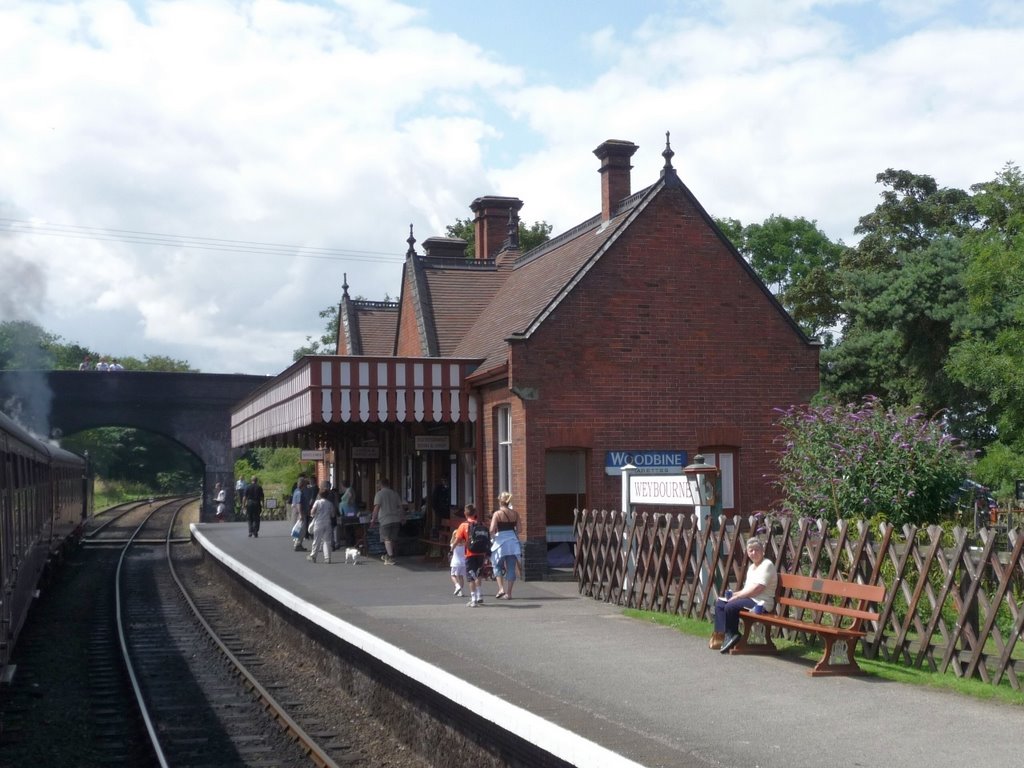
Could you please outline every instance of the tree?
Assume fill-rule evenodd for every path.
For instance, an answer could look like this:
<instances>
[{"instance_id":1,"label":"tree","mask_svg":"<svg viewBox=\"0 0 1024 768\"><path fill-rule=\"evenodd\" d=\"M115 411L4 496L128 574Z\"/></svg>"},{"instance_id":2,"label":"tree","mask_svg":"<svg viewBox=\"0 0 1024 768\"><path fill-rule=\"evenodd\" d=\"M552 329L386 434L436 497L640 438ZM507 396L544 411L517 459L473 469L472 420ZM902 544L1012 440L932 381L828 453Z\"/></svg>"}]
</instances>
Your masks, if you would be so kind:
<instances>
[{"instance_id":1,"label":"tree","mask_svg":"<svg viewBox=\"0 0 1024 768\"><path fill-rule=\"evenodd\" d=\"M842 242L834 243L818 228L816 222L800 217L792 218L773 215L760 224L743 225L736 219L717 219L718 225L808 336L821 338L829 346L832 340L832 330L838 322L840 313L838 269L847 248Z\"/></svg>"},{"instance_id":2,"label":"tree","mask_svg":"<svg viewBox=\"0 0 1024 768\"><path fill-rule=\"evenodd\" d=\"M944 369L948 355L963 333L966 309L963 277L969 259L960 241L979 219L972 198L963 190L940 188L932 177L889 169L876 177L885 187L875 211L862 217L855 231L864 236L855 249L847 249L839 266L842 338L834 348L823 351L823 389L843 401L870 395L879 396L892 405L916 405L931 415L941 411L960 438L991 439L983 392L950 377Z\"/></svg>"},{"instance_id":3,"label":"tree","mask_svg":"<svg viewBox=\"0 0 1024 768\"><path fill-rule=\"evenodd\" d=\"M136 371L181 372L199 372L198 369L193 369L187 361L178 360L162 355L146 355L141 360L131 356L116 358L124 366L125 370Z\"/></svg>"},{"instance_id":4,"label":"tree","mask_svg":"<svg viewBox=\"0 0 1024 768\"><path fill-rule=\"evenodd\" d=\"M0 370L76 370L87 355L94 362L105 356L75 342L67 343L58 335L50 333L34 323L22 321L8 321L0 323ZM127 370L195 372L188 362L161 355L147 355L141 360L131 356L117 358ZM113 355L104 355L112 359Z\"/></svg>"},{"instance_id":5,"label":"tree","mask_svg":"<svg viewBox=\"0 0 1024 768\"><path fill-rule=\"evenodd\" d=\"M80 454L88 454L93 471L102 479L138 485L160 492L194 492L202 476L202 463L199 458L179 444L161 435L138 429L119 427L101 427L62 437L61 446Z\"/></svg>"},{"instance_id":6,"label":"tree","mask_svg":"<svg viewBox=\"0 0 1024 768\"><path fill-rule=\"evenodd\" d=\"M959 240L942 239L904 255L901 269L888 271L858 270L845 275L851 290L846 304L851 320L839 345L823 353L823 386L838 399L851 400L871 393L891 404L918 405L930 414L944 412L960 438L984 441L991 438L990 426L984 421L985 399L981 391L949 376L945 368L950 350L964 332L967 311L963 277L966 258Z\"/></svg>"},{"instance_id":7,"label":"tree","mask_svg":"<svg viewBox=\"0 0 1024 768\"><path fill-rule=\"evenodd\" d=\"M803 517L822 517L836 523L838 519L880 517L897 526L905 524L922 525L935 523L954 510L956 493L971 470L971 458L945 430L941 420L928 419L918 409L898 408L886 409L878 398L867 398L861 402L847 405L794 406L783 412L778 424L783 430L777 485L783 493L782 513Z\"/></svg>"},{"instance_id":8,"label":"tree","mask_svg":"<svg viewBox=\"0 0 1024 768\"><path fill-rule=\"evenodd\" d=\"M27 321L5 321L0 324L0 370L51 370L54 363L51 347L59 337L47 333L39 326Z\"/></svg>"},{"instance_id":9,"label":"tree","mask_svg":"<svg viewBox=\"0 0 1024 768\"><path fill-rule=\"evenodd\" d=\"M518 226L519 231L520 249L524 253L548 241L553 227L545 221L536 221L528 227L520 220ZM461 238L467 242L466 257L470 259L475 258L475 227L472 219L456 219L455 223L446 226L446 237Z\"/></svg>"},{"instance_id":10,"label":"tree","mask_svg":"<svg viewBox=\"0 0 1024 768\"><path fill-rule=\"evenodd\" d=\"M1007 164L993 181L973 185L974 202L983 224L963 237L963 246L970 258L964 281L967 297L967 315L964 334L951 351L946 369L949 375L964 385L985 392L998 438L978 463L988 485L1007 490L1024 458L1024 176L1016 165Z\"/></svg>"},{"instance_id":11,"label":"tree","mask_svg":"<svg viewBox=\"0 0 1024 768\"><path fill-rule=\"evenodd\" d=\"M884 185L881 202L873 212L861 217L853 232L864 236L855 249L849 253L847 268L870 268L884 270L899 268L904 255L926 246L939 237L962 235L969 231L978 218L970 196L962 190L954 188L939 188L933 177L890 168L876 176L876 182Z\"/></svg>"}]
</instances>

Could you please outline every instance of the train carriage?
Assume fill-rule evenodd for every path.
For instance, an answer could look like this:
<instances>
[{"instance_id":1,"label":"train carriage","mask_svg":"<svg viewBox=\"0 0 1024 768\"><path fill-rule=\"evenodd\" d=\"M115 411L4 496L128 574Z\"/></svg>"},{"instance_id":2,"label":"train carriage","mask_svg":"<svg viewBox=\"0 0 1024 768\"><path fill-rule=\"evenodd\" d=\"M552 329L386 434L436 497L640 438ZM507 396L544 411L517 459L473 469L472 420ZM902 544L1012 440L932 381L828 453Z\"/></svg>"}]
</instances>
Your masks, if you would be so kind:
<instances>
[{"instance_id":1,"label":"train carriage","mask_svg":"<svg viewBox=\"0 0 1024 768\"><path fill-rule=\"evenodd\" d=\"M7 666L14 644L26 618L39 581L51 557L76 536L85 517L87 496L86 463L82 457L38 439L0 412L0 670Z\"/></svg>"}]
</instances>

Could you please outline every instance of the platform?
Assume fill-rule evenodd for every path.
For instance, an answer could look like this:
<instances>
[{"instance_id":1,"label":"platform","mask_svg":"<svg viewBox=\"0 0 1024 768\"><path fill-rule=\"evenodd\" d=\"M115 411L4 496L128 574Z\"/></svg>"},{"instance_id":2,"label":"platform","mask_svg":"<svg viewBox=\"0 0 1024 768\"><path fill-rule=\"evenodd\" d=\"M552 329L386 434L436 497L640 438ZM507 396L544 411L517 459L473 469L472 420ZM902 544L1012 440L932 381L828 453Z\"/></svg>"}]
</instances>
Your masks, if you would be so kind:
<instances>
[{"instance_id":1,"label":"platform","mask_svg":"<svg viewBox=\"0 0 1024 768\"><path fill-rule=\"evenodd\" d=\"M870 678L810 678L802 665L786 659L758 656L724 656L707 648L707 640L624 617L620 608L580 596L572 582L520 582L511 601L493 600L494 582L487 582L484 605L474 609L452 595L447 569L411 557L391 567L373 559L347 566L339 556L331 565L312 564L292 550L286 522L264 522L259 538L248 538L245 524L200 524L192 528L200 545L267 594L398 669L581 768L656 766L759 766L763 768L817 768L830 762L828 756L844 755L843 764L869 766L1019 766L1022 744L1019 736L1024 709Z\"/></svg>"}]
</instances>

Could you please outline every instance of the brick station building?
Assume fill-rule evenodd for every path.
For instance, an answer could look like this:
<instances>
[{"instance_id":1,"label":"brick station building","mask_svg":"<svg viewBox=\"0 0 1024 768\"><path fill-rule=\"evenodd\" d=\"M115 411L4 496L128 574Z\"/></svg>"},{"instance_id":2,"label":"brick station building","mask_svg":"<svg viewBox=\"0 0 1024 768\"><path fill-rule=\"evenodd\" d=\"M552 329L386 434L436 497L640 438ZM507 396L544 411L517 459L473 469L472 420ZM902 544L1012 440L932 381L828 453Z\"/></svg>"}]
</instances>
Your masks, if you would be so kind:
<instances>
[{"instance_id":1,"label":"brick station building","mask_svg":"<svg viewBox=\"0 0 1024 768\"><path fill-rule=\"evenodd\" d=\"M378 479L387 477L415 511L426 501L423 529L437 525L428 503L439 477L449 478L453 508L472 502L488 513L500 491L511 490L520 518L528 578L544 578L549 547L570 539L574 508L619 509L622 483L615 466L624 453L658 463L664 455L685 463L699 452L722 470L722 507L727 514L765 509L775 497L768 479L774 468L775 409L808 401L818 389L818 343L808 339L726 238L676 173L667 141L661 173L650 187L631 193L631 158L638 147L629 141L608 140L593 151L600 162L600 213L526 253L518 247L518 198L490 196L474 199L475 255L467 260L463 239L431 237L417 254L411 227L398 302L354 301L344 281L336 355L302 358L236 408L232 418L233 446L261 443L324 449L324 477L352 480L363 503L370 506Z\"/></svg>"}]
</instances>

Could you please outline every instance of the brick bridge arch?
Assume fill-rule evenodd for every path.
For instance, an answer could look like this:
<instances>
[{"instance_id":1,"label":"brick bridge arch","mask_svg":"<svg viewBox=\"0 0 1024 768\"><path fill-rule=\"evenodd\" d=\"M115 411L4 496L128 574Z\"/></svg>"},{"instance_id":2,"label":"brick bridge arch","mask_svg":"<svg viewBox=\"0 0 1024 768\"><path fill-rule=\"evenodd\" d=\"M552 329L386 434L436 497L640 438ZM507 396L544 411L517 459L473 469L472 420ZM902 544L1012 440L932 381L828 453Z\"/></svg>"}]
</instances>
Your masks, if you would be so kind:
<instances>
[{"instance_id":1,"label":"brick bridge arch","mask_svg":"<svg viewBox=\"0 0 1024 768\"><path fill-rule=\"evenodd\" d=\"M232 408L270 378L238 374L219 374L117 371L2 371L0 375L0 402L5 410L37 434L52 436L74 433L95 427L118 426L140 428L168 437L194 453L204 465L202 520L212 520L215 513L212 491L218 481L232 493L234 488L233 465L240 451L231 449L230 421Z\"/></svg>"}]
</instances>

